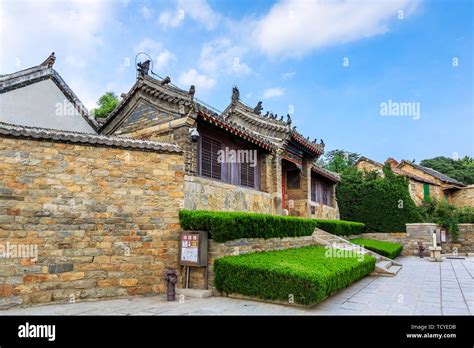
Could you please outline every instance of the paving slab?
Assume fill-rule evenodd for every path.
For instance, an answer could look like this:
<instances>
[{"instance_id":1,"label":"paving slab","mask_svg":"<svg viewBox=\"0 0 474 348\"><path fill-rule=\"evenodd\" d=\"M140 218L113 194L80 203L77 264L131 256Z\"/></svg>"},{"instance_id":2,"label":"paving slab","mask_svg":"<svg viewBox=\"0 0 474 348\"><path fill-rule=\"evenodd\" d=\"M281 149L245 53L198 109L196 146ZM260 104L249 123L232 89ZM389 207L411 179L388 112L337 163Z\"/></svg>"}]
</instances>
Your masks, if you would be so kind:
<instances>
[{"instance_id":1,"label":"paving slab","mask_svg":"<svg viewBox=\"0 0 474 348\"><path fill-rule=\"evenodd\" d=\"M137 316L162 315L330 315L474 315L474 256L464 260L445 259L440 263L434 263L414 257L405 257L398 259L404 266L395 277L379 277L369 276L340 291L311 309L223 297L196 298L186 297L184 302L167 302L165 295L70 303L52 304L22 308L14 308L0 311L0 315L133 315Z\"/></svg>"}]
</instances>

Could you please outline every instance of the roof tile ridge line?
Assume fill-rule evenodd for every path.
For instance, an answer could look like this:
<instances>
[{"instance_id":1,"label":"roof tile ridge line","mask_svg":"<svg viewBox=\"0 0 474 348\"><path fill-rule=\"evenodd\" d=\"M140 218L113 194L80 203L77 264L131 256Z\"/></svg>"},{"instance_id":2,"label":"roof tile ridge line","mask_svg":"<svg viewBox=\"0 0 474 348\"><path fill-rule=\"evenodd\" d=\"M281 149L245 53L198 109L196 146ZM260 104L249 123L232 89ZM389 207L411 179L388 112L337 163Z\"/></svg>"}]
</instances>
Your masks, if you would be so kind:
<instances>
[{"instance_id":1,"label":"roof tile ridge line","mask_svg":"<svg viewBox=\"0 0 474 348\"><path fill-rule=\"evenodd\" d=\"M85 106L79 98L69 86L60 75L54 68L50 68L52 77L56 79L65 90L66 93L70 94L73 100L73 104L78 107L79 107L80 111L81 114L93 123L94 127L93 127L96 132L97 130L99 125L98 123Z\"/></svg>"},{"instance_id":2,"label":"roof tile ridge line","mask_svg":"<svg viewBox=\"0 0 474 348\"><path fill-rule=\"evenodd\" d=\"M264 116L253 113L251 113L252 116L250 117L244 113L240 112L243 116L254 121L259 122L259 121L273 127L286 128L286 126L287 124L282 122L282 121L265 117ZM277 125L275 122L275 121L278 123Z\"/></svg>"},{"instance_id":3,"label":"roof tile ridge line","mask_svg":"<svg viewBox=\"0 0 474 348\"><path fill-rule=\"evenodd\" d=\"M19 77L30 74L37 71L44 70L44 71L53 69L45 66L39 65L35 66L34 66L17 71L16 71L12 73L0 75L0 79L4 78L6 80L19 78ZM13 76L13 75L17 75L18 76Z\"/></svg>"},{"instance_id":4,"label":"roof tile ridge line","mask_svg":"<svg viewBox=\"0 0 474 348\"><path fill-rule=\"evenodd\" d=\"M142 83L143 83L140 77L139 77L131 88L126 95L127 96L120 101L120 102L105 119L102 124L98 130L98 131L101 135L102 133L105 128L115 117L117 113L125 104L131 97L134 92L139 88L140 88Z\"/></svg>"},{"instance_id":5,"label":"roof tile ridge line","mask_svg":"<svg viewBox=\"0 0 474 348\"><path fill-rule=\"evenodd\" d=\"M106 135L89 133L69 131L65 130L61 130L50 128L46 128L27 126L13 124L0 121L0 129L10 130L20 132L29 132L39 134L46 136L48 135L52 136L55 135L77 137L81 137L81 139L93 138L99 140L123 141L131 143L167 146L179 148L179 145L163 142L153 140L139 139L128 137L122 137L110 135Z\"/></svg>"},{"instance_id":6,"label":"roof tile ridge line","mask_svg":"<svg viewBox=\"0 0 474 348\"><path fill-rule=\"evenodd\" d=\"M448 182L450 181L443 180L429 172L430 170L435 172L443 177L450 179L450 180L463 186L467 186L465 184L453 178L434 169L429 167L422 166L422 165L411 162L404 160L402 160L399 165L399 166L403 163L414 166L416 168L424 172L429 175L433 176L440 181Z\"/></svg>"},{"instance_id":7,"label":"roof tile ridge line","mask_svg":"<svg viewBox=\"0 0 474 348\"><path fill-rule=\"evenodd\" d=\"M257 118L262 120L267 121L267 120L274 123L278 123L278 125L284 126L288 124L287 121L276 119L272 119L268 117L265 117L260 114L256 114L254 111L254 108L253 108L242 100L240 99L236 101L241 104L244 108L248 109L249 113L250 113Z\"/></svg>"},{"instance_id":8,"label":"roof tile ridge line","mask_svg":"<svg viewBox=\"0 0 474 348\"><path fill-rule=\"evenodd\" d=\"M231 127L240 132L244 135L248 137L253 138L263 144L268 146L269 147L274 148L274 145L269 141L259 134L238 124L224 118L218 116L210 115L206 113L202 113L205 117L212 118L219 122L220 122L227 126Z\"/></svg>"},{"instance_id":9,"label":"roof tile ridge line","mask_svg":"<svg viewBox=\"0 0 474 348\"><path fill-rule=\"evenodd\" d=\"M81 132L66 130L30 126L14 124L0 121L0 129L4 126L17 129L24 130L29 130L39 132L47 132L59 134L72 135L76 135L89 137L100 138L106 138L113 139L111 138L125 139L141 141L147 141L149 140L144 140L126 137L122 137L106 135L90 133Z\"/></svg>"}]
</instances>

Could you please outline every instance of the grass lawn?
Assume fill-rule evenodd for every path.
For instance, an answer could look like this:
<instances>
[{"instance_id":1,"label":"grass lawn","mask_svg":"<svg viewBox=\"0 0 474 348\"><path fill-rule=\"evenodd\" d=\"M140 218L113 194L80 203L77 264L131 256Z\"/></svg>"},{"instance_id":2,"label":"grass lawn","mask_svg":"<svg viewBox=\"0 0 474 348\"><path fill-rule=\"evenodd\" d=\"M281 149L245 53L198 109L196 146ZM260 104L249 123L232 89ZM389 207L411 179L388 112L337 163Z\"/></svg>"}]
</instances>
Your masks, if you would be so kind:
<instances>
[{"instance_id":1,"label":"grass lawn","mask_svg":"<svg viewBox=\"0 0 474 348\"><path fill-rule=\"evenodd\" d=\"M226 293L235 293L263 299L297 303L305 305L312 305L320 302L333 293L345 287L371 273L375 267L375 258L371 256L335 257L328 252L333 250L318 246L310 246L301 248L246 254L235 256L227 256L216 260L214 265L215 277L215 283L217 290Z\"/></svg>"},{"instance_id":2,"label":"grass lawn","mask_svg":"<svg viewBox=\"0 0 474 348\"><path fill-rule=\"evenodd\" d=\"M386 257L393 259L398 256L402 252L403 246L399 244L390 242L382 241L367 239L359 238L351 239L350 242L364 247L367 249L375 252Z\"/></svg>"}]
</instances>

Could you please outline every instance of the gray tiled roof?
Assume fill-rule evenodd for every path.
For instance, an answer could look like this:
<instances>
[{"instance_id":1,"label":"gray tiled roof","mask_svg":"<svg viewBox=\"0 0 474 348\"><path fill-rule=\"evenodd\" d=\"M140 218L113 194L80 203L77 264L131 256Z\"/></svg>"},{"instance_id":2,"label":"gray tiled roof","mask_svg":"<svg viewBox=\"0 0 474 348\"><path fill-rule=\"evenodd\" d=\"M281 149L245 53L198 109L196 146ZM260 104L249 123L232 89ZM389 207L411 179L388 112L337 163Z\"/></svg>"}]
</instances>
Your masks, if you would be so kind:
<instances>
[{"instance_id":1,"label":"gray tiled roof","mask_svg":"<svg viewBox=\"0 0 474 348\"><path fill-rule=\"evenodd\" d=\"M421 165L406 161L402 161L401 165L402 164L405 163L410 165L440 180L441 181L452 184L460 186L466 186L465 184L443 174L431 168L422 166Z\"/></svg>"},{"instance_id":2,"label":"gray tiled roof","mask_svg":"<svg viewBox=\"0 0 474 348\"><path fill-rule=\"evenodd\" d=\"M143 149L161 152L172 152L181 153L182 151L178 146L172 144L121 137L97 135L93 134L66 131L33 127L21 126L0 122L0 135L14 137L35 139L42 140L48 140L97 146L106 146L133 149Z\"/></svg>"}]
</instances>

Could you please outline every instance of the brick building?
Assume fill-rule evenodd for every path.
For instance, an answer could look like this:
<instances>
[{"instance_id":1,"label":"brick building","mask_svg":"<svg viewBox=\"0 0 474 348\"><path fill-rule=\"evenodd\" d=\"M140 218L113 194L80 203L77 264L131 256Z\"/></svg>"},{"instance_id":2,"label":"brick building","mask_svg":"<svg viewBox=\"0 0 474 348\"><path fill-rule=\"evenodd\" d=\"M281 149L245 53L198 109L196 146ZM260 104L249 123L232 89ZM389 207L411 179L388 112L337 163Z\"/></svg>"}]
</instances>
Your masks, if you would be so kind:
<instances>
[{"instance_id":1,"label":"brick building","mask_svg":"<svg viewBox=\"0 0 474 348\"><path fill-rule=\"evenodd\" d=\"M409 189L410 195L415 204L420 205L424 202L434 199L438 201L445 199L450 203L456 205L474 207L474 185L466 185L433 169L422 166L409 161L403 160L400 163L393 158L389 158L384 162L389 164L394 174L407 177L409 181ZM383 164L365 157L361 157L356 163L356 167L360 170L373 171L383 174Z\"/></svg>"}]
</instances>

